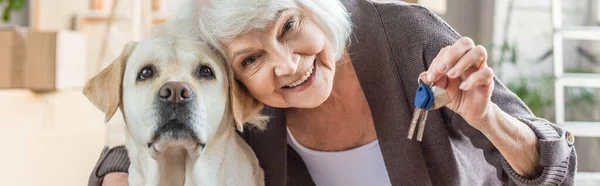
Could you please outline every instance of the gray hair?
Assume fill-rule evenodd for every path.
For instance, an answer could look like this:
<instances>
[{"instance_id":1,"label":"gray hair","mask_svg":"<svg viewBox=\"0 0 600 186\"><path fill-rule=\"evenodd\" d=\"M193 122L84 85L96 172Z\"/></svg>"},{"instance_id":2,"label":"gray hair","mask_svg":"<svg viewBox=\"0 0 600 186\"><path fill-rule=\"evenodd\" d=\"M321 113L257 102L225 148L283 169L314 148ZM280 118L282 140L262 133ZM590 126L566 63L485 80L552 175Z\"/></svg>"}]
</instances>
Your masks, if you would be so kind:
<instances>
[{"instance_id":1,"label":"gray hair","mask_svg":"<svg viewBox=\"0 0 600 186\"><path fill-rule=\"evenodd\" d=\"M264 28L268 23L272 21L280 10L292 8L304 8L314 15L315 20L325 32L332 46L332 53L335 60L341 59L352 30L351 20L349 14L339 0L186 0L176 13L174 19L165 24L176 24L176 26L168 26L171 32L181 36L192 37L206 42L226 58L223 45L221 44L230 42L236 36L251 30Z\"/></svg>"}]
</instances>

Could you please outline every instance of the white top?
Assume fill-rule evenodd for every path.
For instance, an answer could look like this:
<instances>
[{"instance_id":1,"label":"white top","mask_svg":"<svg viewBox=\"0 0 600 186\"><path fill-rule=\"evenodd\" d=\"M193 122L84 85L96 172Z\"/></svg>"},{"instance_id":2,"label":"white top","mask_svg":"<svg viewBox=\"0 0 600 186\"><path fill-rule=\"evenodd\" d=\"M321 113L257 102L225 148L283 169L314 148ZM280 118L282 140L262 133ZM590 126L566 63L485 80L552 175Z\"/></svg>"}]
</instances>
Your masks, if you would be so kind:
<instances>
[{"instance_id":1,"label":"white top","mask_svg":"<svg viewBox=\"0 0 600 186\"><path fill-rule=\"evenodd\" d=\"M314 182L318 186L391 186L388 174L384 163L379 144L377 140L356 148L344 151L330 152L317 151L309 149L301 145L294 137L288 127L288 143L302 158Z\"/></svg>"}]
</instances>

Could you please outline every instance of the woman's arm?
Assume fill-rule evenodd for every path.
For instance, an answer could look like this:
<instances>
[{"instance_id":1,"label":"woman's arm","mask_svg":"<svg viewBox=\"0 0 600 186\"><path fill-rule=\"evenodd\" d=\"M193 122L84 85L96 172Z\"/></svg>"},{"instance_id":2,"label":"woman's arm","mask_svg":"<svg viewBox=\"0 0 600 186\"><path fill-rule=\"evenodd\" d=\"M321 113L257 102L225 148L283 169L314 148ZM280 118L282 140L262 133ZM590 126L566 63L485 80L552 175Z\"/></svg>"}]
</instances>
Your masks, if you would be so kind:
<instances>
[{"instance_id":1,"label":"woman's arm","mask_svg":"<svg viewBox=\"0 0 600 186\"><path fill-rule=\"evenodd\" d=\"M471 38L463 37L448 46L441 49L431 63L427 72L421 74L421 78L427 85L434 81L437 86L446 89L452 102L445 106L457 113L470 125L484 134L503 156L512 168L520 175L527 177L533 177L539 165L538 160L537 137L530 127L502 110L491 98L495 91L494 74L487 64L487 54L486 49L480 46L476 46ZM504 100L501 102L511 102L511 100Z\"/></svg>"},{"instance_id":2,"label":"woman's arm","mask_svg":"<svg viewBox=\"0 0 600 186\"><path fill-rule=\"evenodd\" d=\"M502 155L503 159L497 162L509 176L510 180L518 185L574 185L574 175L576 174L577 158L573 141L572 134L560 127L544 119L534 116L524 103L498 80L494 78L494 89L491 99L492 104L488 110L489 114L478 123L470 125L483 126L477 128L498 150ZM453 113L452 122L468 123L459 114Z\"/></svg>"},{"instance_id":3,"label":"woman's arm","mask_svg":"<svg viewBox=\"0 0 600 186\"><path fill-rule=\"evenodd\" d=\"M493 71L487 69L487 55L485 51L471 43L465 44L464 40L450 27L436 16L430 15L435 23L437 32L427 32L432 34L426 38L433 38L426 45L426 62L429 66L428 73L438 73L438 77L432 79L454 78L458 80L454 87L458 87L457 91L461 97L458 105L449 105L450 109L455 112L452 122L463 122L472 126L484 134L488 139L498 150L503 158L498 163L508 175L511 181L519 185L573 185L573 181L576 170L576 158L575 149L571 140L572 134L558 126L544 119L534 116L526 105L497 79L493 75ZM447 47L463 43L463 50L457 49L458 47ZM454 71L459 74L450 75L453 67L459 68ZM466 82L466 87L462 84Z\"/></svg>"},{"instance_id":4,"label":"woman's arm","mask_svg":"<svg viewBox=\"0 0 600 186\"><path fill-rule=\"evenodd\" d=\"M112 148L106 147L103 150L95 166L90 175L88 182L88 186L96 186L107 185L114 186L127 185L127 174L130 163L126 148L123 146L117 146Z\"/></svg>"},{"instance_id":5,"label":"woman's arm","mask_svg":"<svg viewBox=\"0 0 600 186\"><path fill-rule=\"evenodd\" d=\"M119 172L112 172L114 173L109 173L106 175L105 176L103 180L102 186L128 186L128 175L127 173Z\"/></svg>"},{"instance_id":6,"label":"woman's arm","mask_svg":"<svg viewBox=\"0 0 600 186\"><path fill-rule=\"evenodd\" d=\"M538 139L532 129L524 123L503 111L495 104L490 104L487 116L483 119L477 122L475 125L482 126L479 130L483 133L500 152L512 168L520 175L531 178L534 177L540 166L538 162L539 156L537 147L538 145Z\"/></svg>"},{"instance_id":7,"label":"woman's arm","mask_svg":"<svg viewBox=\"0 0 600 186\"><path fill-rule=\"evenodd\" d=\"M468 91L449 90L455 93L467 93L465 100L454 97L459 102L471 105L449 105L450 109L442 108L441 112L450 117L448 126L460 127L464 126L479 130L479 132L462 133L467 137L484 147L475 146L472 148L486 148L492 144L497 150L487 149L483 151L486 157L501 157L486 160L490 164L503 170L508 179L502 181L507 185L573 185L573 181L576 170L576 156L570 133L562 128L546 120L534 116L526 105L497 79L493 75L493 71L482 62L477 65L466 65L475 67L468 71L462 80L456 81L456 77L450 78L455 80L451 87L458 89L463 80L474 83L466 86ZM457 43L462 36L457 33L439 17L423 7L415 5L402 3L374 4L381 18L389 19L383 22L390 47L400 50L416 50L417 45L422 47L423 61L415 62L397 61L403 65L424 65L425 69L432 71L436 69L435 61L449 56L442 55L436 60L442 49ZM441 76L447 76L448 71L464 56L472 59L467 61L487 62L475 53L467 54L474 47L478 49L472 51L486 52L483 47L476 47L471 44L460 52L466 55L457 55L452 66L440 71ZM468 80L470 75L485 76L484 78L471 78L481 80L481 82ZM412 40L414 45L397 47L396 43L405 43ZM442 84L450 81L437 83L436 86L448 86ZM402 36L407 36L406 32L410 32L410 39ZM474 85L478 91L472 91ZM457 75L465 75L464 71Z\"/></svg>"}]
</instances>

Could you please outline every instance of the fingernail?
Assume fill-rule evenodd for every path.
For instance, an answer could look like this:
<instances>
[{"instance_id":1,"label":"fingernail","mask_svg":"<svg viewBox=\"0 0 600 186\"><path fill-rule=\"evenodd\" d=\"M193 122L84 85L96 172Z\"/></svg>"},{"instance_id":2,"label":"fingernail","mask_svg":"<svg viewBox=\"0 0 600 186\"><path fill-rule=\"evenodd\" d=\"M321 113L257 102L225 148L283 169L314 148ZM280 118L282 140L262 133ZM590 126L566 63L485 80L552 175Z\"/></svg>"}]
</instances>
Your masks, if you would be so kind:
<instances>
[{"instance_id":1,"label":"fingernail","mask_svg":"<svg viewBox=\"0 0 600 186\"><path fill-rule=\"evenodd\" d=\"M467 82L462 82L459 88L463 90L464 90L468 88L469 88L469 83Z\"/></svg>"},{"instance_id":2,"label":"fingernail","mask_svg":"<svg viewBox=\"0 0 600 186\"><path fill-rule=\"evenodd\" d=\"M443 72L445 72L447 70L447 66L445 65L442 65L438 66L438 71Z\"/></svg>"},{"instance_id":3,"label":"fingernail","mask_svg":"<svg viewBox=\"0 0 600 186\"><path fill-rule=\"evenodd\" d=\"M428 73L427 76L427 80L428 82L432 82L434 78L434 73Z\"/></svg>"},{"instance_id":4,"label":"fingernail","mask_svg":"<svg viewBox=\"0 0 600 186\"><path fill-rule=\"evenodd\" d=\"M453 68L451 69L447 72L447 76L452 77L453 77L456 70L457 69Z\"/></svg>"}]
</instances>

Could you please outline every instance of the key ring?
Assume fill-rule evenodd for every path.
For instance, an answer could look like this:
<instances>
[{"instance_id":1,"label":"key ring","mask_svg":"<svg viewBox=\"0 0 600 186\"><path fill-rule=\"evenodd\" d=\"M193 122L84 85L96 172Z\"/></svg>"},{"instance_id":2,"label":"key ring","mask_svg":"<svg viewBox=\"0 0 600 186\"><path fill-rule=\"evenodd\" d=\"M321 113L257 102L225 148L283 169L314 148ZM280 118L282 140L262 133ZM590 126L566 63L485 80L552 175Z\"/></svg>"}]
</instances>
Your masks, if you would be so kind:
<instances>
[{"instance_id":1,"label":"key ring","mask_svg":"<svg viewBox=\"0 0 600 186\"><path fill-rule=\"evenodd\" d=\"M418 79L418 83L419 85L424 84L426 84L421 80L420 76ZM432 82L431 85L428 86L432 87L434 86L434 82Z\"/></svg>"}]
</instances>

